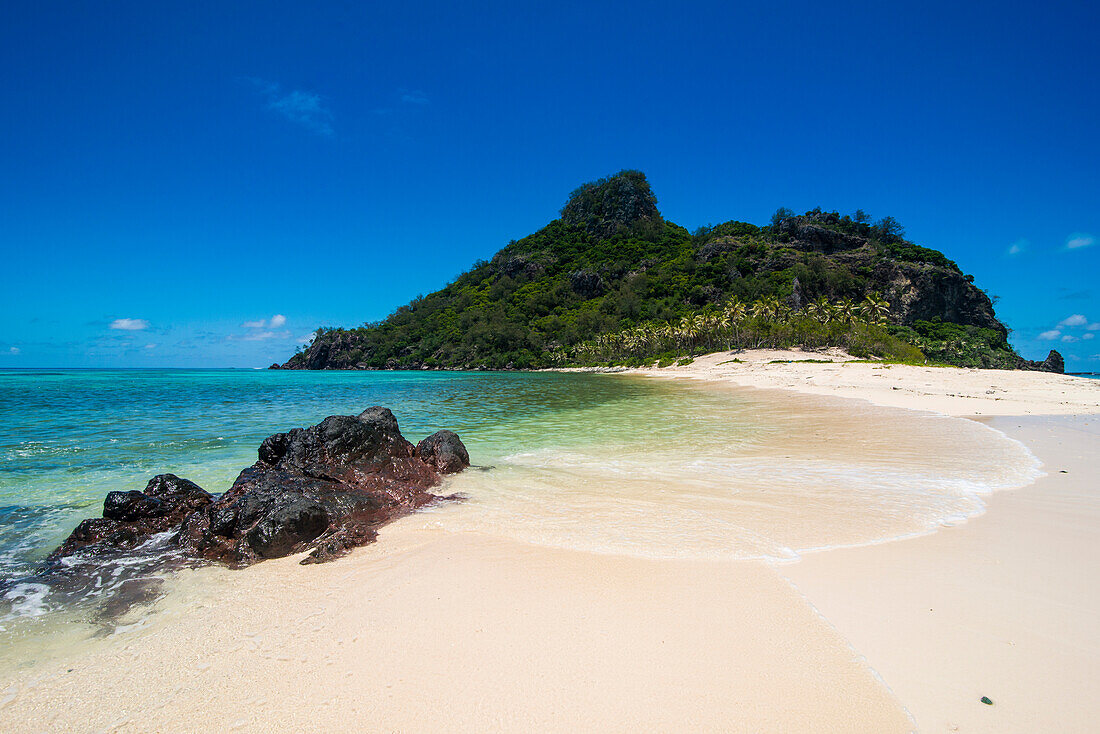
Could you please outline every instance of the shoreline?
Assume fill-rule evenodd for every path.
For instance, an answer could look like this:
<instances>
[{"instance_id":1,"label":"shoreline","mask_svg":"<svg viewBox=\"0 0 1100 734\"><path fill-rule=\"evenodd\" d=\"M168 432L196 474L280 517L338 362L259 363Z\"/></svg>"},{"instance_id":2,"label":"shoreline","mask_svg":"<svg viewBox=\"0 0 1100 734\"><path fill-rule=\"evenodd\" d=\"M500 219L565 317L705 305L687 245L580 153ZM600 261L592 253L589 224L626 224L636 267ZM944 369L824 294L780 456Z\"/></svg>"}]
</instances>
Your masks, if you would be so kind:
<instances>
[{"instance_id":1,"label":"shoreline","mask_svg":"<svg viewBox=\"0 0 1100 734\"><path fill-rule=\"evenodd\" d=\"M1100 638L1094 622L1100 610L1100 500L1088 483L1100 448L1100 419L1089 416L996 417L982 421L1024 443L1044 462L1046 474L1025 488L993 493L983 513L963 524L901 542L806 555L801 562L778 568L878 672L911 713L922 731L1040 731L1091 732L1100 720L1100 704L1091 693L1100 675ZM990 707L978 702L983 695L994 701Z\"/></svg>"},{"instance_id":2,"label":"shoreline","mask_svg":"<svg viewBox=\"0 0 1100 734\"><path fill-rule=\"evenodd\" d=\"M939 381L891 365L888 376L875 376L881 365L772 364L772 352L759 355L744 374L765 389L797 390L847 399L904 401L910 410L993 410L1025 402L1084 414L1079 418L1029 418L1028 428L994 417L992 428L1024 442L1046 465L1047 475L1027 487L984 497L985 512L960 525L887 542L806 553L793 564L748 560L660 560L538 546L498 536L425 528L422 514L383 527L378 541L335 563L303 567L291 556L238 572L214 567L182 572L147 624L95 642L89 651L42 660L0 682L0 729L15 731L54 729L89 731L297 730L322 726L394 731L557 730L934 731L1089 730L1100 715L1090 685L1100 678L1100 637L1092 627L1100 599L1089 587L1100 566L1100 502L1088 493L1087 478L1100 444L1091 389L1063 397L1061 382L1016 386L1017 396L960 397L971 384L935 367ZM655 373L668 379L725 380L714 367L730 355L710 355L692 364ZM807 380L803 370L835 371L845 378L835 391L826 379ZM995 700L990 708L976 701L983 694Z\"/></svg>"},{"instance_id":3,"label":"shoreline","mask_svg":"<svg viewBox=\"0 0 1100 734\"><path fill-rule=\"evenodd\" d=\"M932 367L858 361L840 350L831 349L821 352L794 350L759 350L713 353L696 357L691 364L661 368L633 368L623 372L650 377L724 382L747 387L787 390L805 394L860 399L876 405L933 412L956 417L1100 414L1100 380L1036 371Z\"/></svg>"},{"instance_id":4,"label":"shoreline","mask_svg":"<svg viewBox=\"0 0 1100 734\"><path fill-rule=\"evenodd\" d=\"M1093 731L1100 720L1100 707L1091 690L1100 678L1100 636L1094 624L1100 610L1100 495L1088 484L1100 452L1100 383L1086 378L1042 373L846 363L847 355L763 350L749 353L704 355L686 366L630 371L649 377L725 383L866 401L875 405L929 412L977 421L1026 446L1042 463L1044 473L1025 487L992 493L983 512L961 524L886 542L803 554L797 562L776 564L778 570L867 661L913 717L919 731ZM989 707L978 700L985 695L994 702ZM827 358L828 363L798 361Z\"/></svg>"}]
</instances>

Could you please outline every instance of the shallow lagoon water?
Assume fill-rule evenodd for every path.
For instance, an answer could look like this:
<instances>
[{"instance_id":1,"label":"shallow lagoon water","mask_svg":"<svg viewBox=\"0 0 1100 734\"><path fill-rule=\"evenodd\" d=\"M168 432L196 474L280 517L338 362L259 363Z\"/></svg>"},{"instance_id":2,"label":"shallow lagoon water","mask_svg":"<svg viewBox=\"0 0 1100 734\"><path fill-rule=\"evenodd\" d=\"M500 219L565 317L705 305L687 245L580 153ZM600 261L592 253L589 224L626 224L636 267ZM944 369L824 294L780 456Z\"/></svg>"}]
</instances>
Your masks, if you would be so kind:
<instances>
[{"instance_id":1,"label":"shallow lagoon water","mask_svg":"<svg viewBox=\"0 0 1100 734\"><path fill-rule=\"evenodd\" d=\"M1023 446L975 422L784 393L690 385L623 375L518 373L197 371L0 371L0 626L71 608L32 577L45 557L83 517L98 515L106 491L141 489L152 475L171 471L217 493L228 488L238 472L255 460L257 446L268 434L379 404L392 407L407 438L415 441L442 427L456 430L467 444L475 464L492 469L467 472L452 479L445 490L465 494L467 502L443 504L416 517L416 522L448 531L496 534L536 544L645 557L793 560L806 551L878 542L927 531L981 513L987 492L1024 485L1038 473L1037 462ZM109 579L90 592L115 594Z\"/></svg>"}]
</instances>

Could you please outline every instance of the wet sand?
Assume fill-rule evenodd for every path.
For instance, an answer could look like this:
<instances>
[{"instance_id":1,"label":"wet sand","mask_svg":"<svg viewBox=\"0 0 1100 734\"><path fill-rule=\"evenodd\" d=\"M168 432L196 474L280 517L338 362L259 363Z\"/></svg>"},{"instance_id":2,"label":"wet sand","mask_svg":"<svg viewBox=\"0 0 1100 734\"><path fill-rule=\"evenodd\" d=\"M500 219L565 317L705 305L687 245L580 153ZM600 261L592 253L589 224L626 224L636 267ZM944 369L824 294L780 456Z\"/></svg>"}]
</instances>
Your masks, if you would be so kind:
<instances>
[{"instance_id":1,"label":"wet sand","mask_svg":"<svg viewBox=\"0 0 1100 734\"><path fill-rule=\"evenodd\" d=\"M924 732L1093 732L1100 728L1100 700L1094 692L1100 677L1100 483L1095 476L1100 450L1100 416L1044 418L993 418L988 424L1026 443L1044 463L1047 475L1025 489L994 494L986 513L966 524L920 538L868 548L844 549L804 556L803 560L780 569L882 676ZM980 704L983 695L994 701L992 706Z\"/></svg>"},{"instance_id":2,"label":"wet sand","mask_svg":"<svg viewBox=\"0 0 1100 734\"><path fill-rule=\"evenodd\" d=\"M380 541L335 564L302 567L293 558L267 562L240 574L213 568L187 574L147 629L102 641L91 654L40 664L17 676L0 696L0 729L7 731L526 731L909 731L910 723L900 705L841 636L812 611L775 569L765 564L658 561L557 550L477 535L422 531L401 522L386 529Z\"/></svg>"}]
</instances>

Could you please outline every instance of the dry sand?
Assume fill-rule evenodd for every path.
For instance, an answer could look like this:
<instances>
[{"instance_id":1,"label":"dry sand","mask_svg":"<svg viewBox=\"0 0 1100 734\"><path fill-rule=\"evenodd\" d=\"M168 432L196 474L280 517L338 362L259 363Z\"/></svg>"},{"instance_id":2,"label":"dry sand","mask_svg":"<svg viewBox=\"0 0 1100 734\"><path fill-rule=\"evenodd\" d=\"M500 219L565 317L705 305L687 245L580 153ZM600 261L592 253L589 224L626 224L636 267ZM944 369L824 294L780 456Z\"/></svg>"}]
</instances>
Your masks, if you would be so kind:
<instances>
[{"instance_id":1,"label":"dry sand","mask_svg":"<svg viewBox=\"0 0 1100 734\"><path fill-rule=\"evenodd\" d=\"M931 411L955 416L1064 415L1100 413L1100 380L1038 372L925 367L857 362L841 351L807 352L796 350L753 350L740 352L716 353L696 358L692 364L680 367L631 371L638 374L722 381L750 387L792 390L804 393L861 399L880 405ZM803 360L825 360L829 363L807 362Z\"/></svg>"},{"instance_id":2,"label":"dry sand","mask_svg":"<svg viewBox=\"0 0 1100 734\"><path fill-rule=\"evenodd\" d=\"M1100 500L1093 475L1100 438L1092 418L993 422L1030 445L1047 465L1048 476L1027 489L993 495L988 513L957 528L895 543L814 554L797 563L661 561L551 549L475 534L426 530L411 517L385 529L379 542L331 565L303 567L286 558L236 573L213 568L183 573L147 627L96 641L79 653L37 660L0 682L0 730L5 731L643 731L1093 731L1100 720L1100 706L1092 694L1099 672ZM1100 410L1100 384L1051 375L861 365L768 364L771 360L819 355L739 354L746 364L717 365L730 356L712 356L660 374L730 380L743 384L869 399L877 403L963 414L1088 414Z\"/></svg>"}]
</instances>

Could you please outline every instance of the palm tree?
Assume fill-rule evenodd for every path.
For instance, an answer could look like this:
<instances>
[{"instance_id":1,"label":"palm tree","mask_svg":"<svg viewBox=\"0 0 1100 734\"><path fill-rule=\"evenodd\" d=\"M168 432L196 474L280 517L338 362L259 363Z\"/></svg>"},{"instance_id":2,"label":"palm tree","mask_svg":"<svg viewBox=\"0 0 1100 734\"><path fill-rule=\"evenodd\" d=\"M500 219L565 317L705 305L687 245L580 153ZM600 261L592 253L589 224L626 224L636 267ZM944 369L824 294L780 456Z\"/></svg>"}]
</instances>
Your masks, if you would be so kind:
<instances>
[{"instance_id":1,"label":"palm tree","mask_svg":"<svg viewBox=\"0 0 1100 734\"><path fill-rule=\"evenodd\" d=\"M747 312L746 306L740 299L734 298L725 307L722 314L725 320L725 330L728 336L726 344L726 348L732 348L734 342L738 340L738 327L745 317Z\"/></svg>"},{"instance_id":2,"label":"palm tree","mask_svg":"<svg viewBox=\"0 0 1100 734\"><path fill-rule=\"evenodd\" d=\"M858 306L850 298L843 298L835 304L835 318L849 324L854 320L858 312Z\"/></svg>"},{"instance_id":3,"label":"palm tree","mask_svg":"<svg viewBox=\"0 0 1100 734\"><path fill-rule=\"evenodd\" d=\"M728 324L733 325L741 321L745 317L746 311L745 304L738 299L735 298L726 305L723 311L723 315Z\"/></svg>"},{"instance_id":4,"label":"palm tree","mask_svg":"<svg viewBox=\"0 0 1100 734\"><path fill-rule=\"evenodd\" d=\"M831 315L831 305L825 297L822 296L807 305L806 311L810 317L824 324L829 322Z\"/></svg>"},{"instance_id":5,"label":"palm tree","mask_svg":"<svg viewBox=\"0 0 1100 734\"><path fill-rule=\"evenodd\" d=\"M861 305L861 309L864 316L872 323L882 325L886 324L889 314L890 303L877 294L871 294L866 297Z\"/></svg>"},{"instance_id":6,"label":"palm tree","mask_svg":"<svg viewBox=\"0 0 1100 734\"><path fill-rule=\"evenodd\" d=\"M704 318L704 325L705 339L709 348L713 348L718 342L724 326L724 320L721 314L715 313L709 313Z\"/></svg>"},{"instance_id":7,"label":"palm tree","mask_svg":"<svg viewBox=\"0 0 1100 734\"><path fill-rule=\"evenodd\" d=\"M701 317L697 316L694 317L686 316L681 319L679 324L678 331L684 345L689 347L693 347L701 332L702 323Z\"/></svg>"},{"instance_id":8,"label":"palm tree","mask_svg":"<svg viewBox=\"0 0 1100 734\"><path fill-rule=\"evenodd\" d=\"M777 296L772 295L761 299L753 304L753 316L760 316L773 321L783 321L789 315L789 309L784 302L780 300Z\"/></svg>"}]
</instances>

